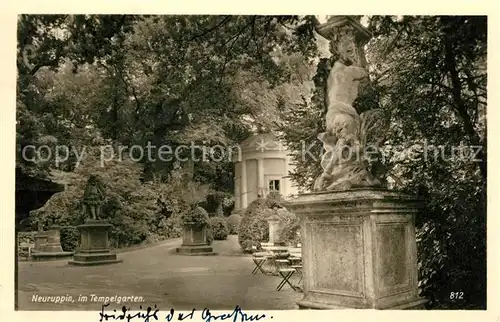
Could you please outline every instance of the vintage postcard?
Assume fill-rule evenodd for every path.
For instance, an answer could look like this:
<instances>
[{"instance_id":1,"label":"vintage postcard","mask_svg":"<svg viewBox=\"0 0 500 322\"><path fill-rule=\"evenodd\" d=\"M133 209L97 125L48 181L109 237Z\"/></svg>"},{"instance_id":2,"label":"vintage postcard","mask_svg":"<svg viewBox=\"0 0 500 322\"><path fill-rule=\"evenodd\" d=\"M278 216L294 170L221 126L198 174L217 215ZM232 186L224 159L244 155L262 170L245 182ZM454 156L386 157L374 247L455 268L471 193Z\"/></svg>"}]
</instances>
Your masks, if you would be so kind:
<instances>
[{"instance_id":1,"label":"vintage postcard","mask_svg":"<svg viewBox=\"0 0 500 322\"><path fill-rule=\"evenodd\" d=\"M308 319L388 318L439 319L500 321L500 311L495 307L498 265L493 213L487 201L495 198L487 162L496 156L486 142L495 124L487 106L491 104L495 46L492 25L498 20L484 4L484 10L437 12L351 12L347 15L336 9L281 15L272 12L178 12L116 9L71 11L51 7L47 10L12 10L5 51L12 51L8 76L4 75L2 86L9 83L9 119L16 121L2 131L3 150L15 150L1 175L13 179L4 210L3 238L4 266L12 266L2 274L2 294L14 300L4 307L22 319L48 318L63 313L87 321L214 321L218 320L249 321Z\"/></svg>"}]
</instances>

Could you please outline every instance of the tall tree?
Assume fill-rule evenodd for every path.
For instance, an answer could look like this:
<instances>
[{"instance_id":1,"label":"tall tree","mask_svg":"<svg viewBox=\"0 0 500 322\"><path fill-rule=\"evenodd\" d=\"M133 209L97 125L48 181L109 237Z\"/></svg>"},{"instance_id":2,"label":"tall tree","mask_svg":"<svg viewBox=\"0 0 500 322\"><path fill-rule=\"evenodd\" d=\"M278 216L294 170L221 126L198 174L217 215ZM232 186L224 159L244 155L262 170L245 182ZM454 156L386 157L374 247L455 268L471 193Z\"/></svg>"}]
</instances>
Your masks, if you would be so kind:
<instances>
[{"instance_id":1,"label":"tall tree","mask_svg":"<svg viewBox=\"0 0 500 322\"><path fill-rule=\"evenodd\" d=\"M47 101L47 89L41 90L35 85L42 71L49 67L55 70L60 66L73 67L73 72L86 74L88 78L94 80L93 92L83 90L75 97L71 95L78 93L71 86L72 80L66 84L58 83L58 106L69 111L79 109L75 105L93 106L88 110L87 120L78 124L83 129L92 129L97 134L118 144L169 145L173 148L191 142L207 145L236 143L247 137L253 128L242 120L247 116L253 117L255 122L266 123L266 114L258 112L263 108L250 104L237 93L246 79L258 84L266 83L266 90L289 80L290 74L284 63L277 62L274 52L278 49L286 54L299 52L306 57L314 55L316 48L312 38L310 17L284 16L122 16L67 15L63 16L21 16L19 23L19 108L18 129L20 148L29 144L39 144L39 138L49 134L56 139L66 139L75 132L73 127L61 134L39 122L42 105L48 111L56 98ZM147 163L145 178L162 171L167 175L173 168L173 162L162 162ZM230 163L221 167L212 165L211 171L226 171ZM208 175L206 165L194 167L199 173ZM32 128L33 136L26 136L28 126ZM54 113L47 112L47 117L53 117ZM267 109L271 112L275 103ZM33 126L25 120L33 120ZM73 102L64 105L65 100Z\"/></svg>"},{"instance_id":2,"label":"tall tree","mask_svg":"<svg viewBox=\"0 0 500 322\"><path fill-rule=\"evenodd\" d=\"M485 307L486 285L486 236L485 232L486 168L486 54L487 42L486 17L452 16L374 16L368 18L374 37L367 47L371 84L363 89L354 104L359 111L376 107L384 109L391 117L391 127L382 154L385 165L396 179L392 184L397 189L421 194L426 200L425 206L417 218L420 277L423 294L431 299L430 306L444 308ZM316 141L315 135L325 128L318 120L324 110L324 82L330 62L324 60L319 64L315 80L316 88L311 103L298 106L287 118L288 125L284 138L296 150L294 156L297 166L291 176L303 186L310 188L321 168L316 158L321 154L319 143L309 150L302 149L301 140L308 147ZM450 299L449 292L458 288L470 296L461 303Z\"/></svg>"}]
</instances>

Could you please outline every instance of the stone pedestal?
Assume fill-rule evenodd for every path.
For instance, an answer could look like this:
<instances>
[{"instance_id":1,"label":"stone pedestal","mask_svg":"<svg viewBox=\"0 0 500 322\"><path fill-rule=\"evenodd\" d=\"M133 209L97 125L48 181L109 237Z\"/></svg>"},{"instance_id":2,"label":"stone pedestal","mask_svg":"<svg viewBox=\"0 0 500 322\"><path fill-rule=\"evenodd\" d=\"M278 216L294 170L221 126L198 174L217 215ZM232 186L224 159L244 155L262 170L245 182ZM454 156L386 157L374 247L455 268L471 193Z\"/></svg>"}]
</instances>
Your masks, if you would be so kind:
<instances>
[{"instance_id":1,"label":"stone pedestal","mask_svg":"<svg viewBox=\"0 0 500 322\"><path fill-rule=\"evenodd\" d=\"M60 226L52 226L46 233L47 240L43 250L46 252L61 252L63 251L62 247L60 243Z\"/></svg>"},{"instance_id":2,"label":"stone pedestal","mask_svg":"<svg viewBox=\"0 0 500 322\"><path fill-rule=\"evenodd\" d=\"M32 256L33 260L49 260L65 258L73 255L73 252L67 252L63 251L60 241L60 226L54 225L48 230L37 236L39 238L35 238L35 241L38 242L38 246L40 250L33 253ZM35 243L35 250L37 246Z\"/></svg>"},{"instance_id":3,"label":"stone pedestal","mask_svg":"<svg viewBox=\"0 0 500 322\"><path fill-rule=\"evenodd\" d=\"M301 221L304 285L304 298L297 303L301 309L421 309L426 301L418 296L416 240L414 222L414 218L419 202L414 197L386 190L360 189L346 191L305 194L288 203L286 207L300 216Z\"/></svg>"},{"instance_id":4,"label":"stone pedestal","mask_svg":"<svg viewBox=\"0 0 500 322\"><path fill-rule=\"evenodd\" d=\"M176 249L177 253L183 255L217 255L213 252L213 248L207 244L206 237L207 232L205 227L199 227L199 226L187 224L183 226L183 242L181 246Z\"/></svg>"},{"instance_id":5,"label":"stone pedestal","mask_svg":"<svg viewBox=\"0 0 500 322\"><path fill-rule=\"evenodd\" d=\"M269 243L275 244L275 245L279 244L280 240L279 235L279 220L277 216L272 216L268 219L269 229Z\"/></svg>"},{"instance_id":6,"label":"stone pedestal","mask_svg":"<svg viewBox=\"0 0 500 322\"><path fill-rule=\"evenodd\" d=\"M35 245L33 251L35 252L39 252L43 251L44 248L47 243L47 237L46 232L40 230L34 238L35 240Z\"/></svg>"},{"instance_id":7,"label":"stone pedestal","mask_svg":"<svg viewBox=\"0 0 500 322\"><path fill-rule=\"evenodd\" d=\"M118 259L116 253L111 253L109 248L108 231L112 226L107 220L91 220L87 219L83 225L78 226L80 233L80 247L77 253L74 255L73 260L68 262L68 264L84 266L110 264L122 262L122 260Z\"/></svg>"}]
</instances>

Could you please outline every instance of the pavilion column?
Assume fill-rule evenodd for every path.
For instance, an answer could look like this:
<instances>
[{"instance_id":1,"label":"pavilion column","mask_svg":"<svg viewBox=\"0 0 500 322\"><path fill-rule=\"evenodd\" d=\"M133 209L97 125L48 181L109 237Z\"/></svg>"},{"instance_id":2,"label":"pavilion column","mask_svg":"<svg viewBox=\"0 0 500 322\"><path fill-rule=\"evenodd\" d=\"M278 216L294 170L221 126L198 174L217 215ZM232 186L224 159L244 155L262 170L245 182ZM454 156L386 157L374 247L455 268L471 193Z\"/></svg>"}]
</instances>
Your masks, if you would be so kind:
<instances>
[{"instance_id":1,"label":"pavilion column","mask_svg":"<svg viewBox=\"0 0 500 322\"><path fill-rule=\"evenodd\" d=\"M284 168L285 176L282 181L280 188L280 192L282 196L286 198L286 197L288 193L287 189L290 182L289 178L288 177L289 173L288 162L287 158L285 158L283 159L284 163Z\"/></svg>"},{"instance_id":2,"label":"pavilion column","mask_svg":"<svg viewBox=\"0 0 500 322\"><path fill-rule=\"evenodd\" d=\"M241 208L244 209L247 207L247 177L246 164L246 160L242 158L241 165L241 185L240 189L241 193Z\"/></svg>"},{"instance_id":3,"label":"pavilion column","mask_svg":"<svg viewBox=\"0 0 500 322\"><path fill-rule=\"evenodd\" d=\"M258 182L258 194L261 194L263 198L264 196L265 198L266 185L265 187L264 176L264 160L261 158L260 157L257 161Z\"/></svg>"}]
</instances>

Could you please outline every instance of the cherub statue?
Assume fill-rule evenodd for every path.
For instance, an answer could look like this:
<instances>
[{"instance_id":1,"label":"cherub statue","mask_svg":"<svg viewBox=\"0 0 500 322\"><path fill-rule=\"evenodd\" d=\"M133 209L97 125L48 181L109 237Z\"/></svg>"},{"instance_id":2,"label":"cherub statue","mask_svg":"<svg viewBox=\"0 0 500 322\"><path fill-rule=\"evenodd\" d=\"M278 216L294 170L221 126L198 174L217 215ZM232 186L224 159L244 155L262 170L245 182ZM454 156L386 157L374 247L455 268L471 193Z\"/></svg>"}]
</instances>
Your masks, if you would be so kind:
<instances>
[{"instance_id":1,"label":"cherub statue","mask_svg":"<svg viewBox=\"0 0 500 322\"><path fill-rule=\"evenodd\" d=\"M100 208L105 198L103 186L99 178L95 175L91 175L88 179L83 198L83 212L85 216L89 216L96 221L100 216Z\"/></svg>"},{"instance_id":2,"label":"cherub statue","mask_svg":"<svg viewBox=\"0 0 500 322\"><path fill-rule=\"evenodd\" d=\"M368 171L366 162L363 158L363 153L367 143L375 143L372 138L382 133L385 128L380 109L371 110L359 115L352 105L357 96L360 82L369 76L366 69L355 65L347 66L340 61L335 61L327 80L327 100L328 110L326 116L326 131L318 135L324 146L325 152L322 158L321 165L324 171L315 183L315 190L335 190L363 186L377 186L382 183ZM383 137L381 136L374 141L378 141Z\"/></svg>"}]
</instances>

